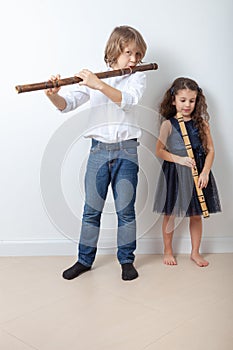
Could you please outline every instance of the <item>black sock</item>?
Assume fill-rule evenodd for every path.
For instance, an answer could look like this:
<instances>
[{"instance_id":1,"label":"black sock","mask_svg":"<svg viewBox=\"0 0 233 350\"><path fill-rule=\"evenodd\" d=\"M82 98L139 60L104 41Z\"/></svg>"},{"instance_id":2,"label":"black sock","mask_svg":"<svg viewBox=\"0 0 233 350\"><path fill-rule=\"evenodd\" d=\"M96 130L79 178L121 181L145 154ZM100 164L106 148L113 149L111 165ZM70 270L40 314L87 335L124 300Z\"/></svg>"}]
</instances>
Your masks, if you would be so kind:
<instances>
[{"instance_id":1,"label":"black sock","mask_svg":"<svg viewBox=\"0 0 233 350\"><path fill-rule=\"evenodd\" d=\"M138 273L136 269L135 268L132 263L121 264L122 270L122 279L125 280L132 280L138 277Z\"/></svg>"},{"instance_id":2,"label":"black sock","mask_svg":"<svg viewBox=\"0 0 233 350\"><path fill-rule=\"evenodd\" d=\"M75 263L75 264L68 269L63 272L63 278L69 280L73 279L77 277L81 274L91 269L91 265L90 267L85 266L82 264L78 262Z\"/></svg>"}]
</instances>

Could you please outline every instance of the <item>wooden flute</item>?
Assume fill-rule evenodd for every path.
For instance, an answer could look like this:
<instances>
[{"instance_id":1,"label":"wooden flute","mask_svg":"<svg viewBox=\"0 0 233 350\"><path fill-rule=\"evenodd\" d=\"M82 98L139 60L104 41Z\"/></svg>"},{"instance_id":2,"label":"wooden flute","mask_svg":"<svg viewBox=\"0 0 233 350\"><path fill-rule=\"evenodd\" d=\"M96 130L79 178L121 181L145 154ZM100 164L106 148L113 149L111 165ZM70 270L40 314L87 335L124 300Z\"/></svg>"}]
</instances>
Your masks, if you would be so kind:
<instances>
[{"instance_id":1,"label":"wooden flute","mask_svg":"<svg viewBox=\"0 0 233 350\"><path fill-rule=\"evenodd\" d=\"M202 190L198 185L198 175L199 177L198 171L196 166L192 168L192 175L194 182L198 198L202 212L203 217L205 218L209 217L209 214L204 195ZM181 113L177 113L177 120L178 120L181 131L182 137L183 138L186 150L189 157L195 160L195 159L191 144L186 127L184 121L183 116Z\"/></svg>"},{"instance_id":2,"label":"wooden flute","mask_svg":"<svg viewBox=\"0 0 233 350\"><path fill-rule=\"evenodd\" d=\"M16 91L19 93L46 89L68 85L79 83L82 79L78 77L74 76L72 77L60 79L54 82L52 81L47 81L39 83L20 85L15 86ZM106 72L95 73L98 78L101 79L129 74L136 73L134 72L140 71L157 70L159 66L155 63L151 63L149 64L139 65L132 68L127 68L114 70L104 71Z\"/></svg>"}]
</instances>

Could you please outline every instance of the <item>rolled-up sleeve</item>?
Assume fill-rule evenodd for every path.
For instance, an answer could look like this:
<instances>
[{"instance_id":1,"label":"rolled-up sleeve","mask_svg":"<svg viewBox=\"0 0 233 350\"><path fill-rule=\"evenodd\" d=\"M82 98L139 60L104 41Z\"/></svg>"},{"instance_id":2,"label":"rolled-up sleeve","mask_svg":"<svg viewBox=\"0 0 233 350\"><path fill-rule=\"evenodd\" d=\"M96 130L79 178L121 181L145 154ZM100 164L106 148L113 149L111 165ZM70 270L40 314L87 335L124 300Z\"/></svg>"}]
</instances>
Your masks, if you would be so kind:
<instances>
[{"instance_id":1,"label":"rolled-up sleeve","mask_svg":"<svg viewBox=\"0 0 233 350\"><path fill-rule=\"evenodd\" d=\"M125 89L122 90L122 95L121 110L122 108L125 112L126 111L130 110L133 106L137 105L141 98L146 88L146 76L145 74L140 72L135 72L137 73L132 74Z\"/></svg>"},{"instance_id":2,"label":"rolled-up sleeve","mask_svg":"<svg viewBox=\"0 0 233 350\"><path fill-rule=\"evenodd\" d=\"M66 101L66 107L62 112L62 113L66 113L71 111L82 105L88 101L90 97L90 95L88 89L79 89L81 90L77 90L71 91L65 95L63 95L63 96Z\"/></svg>"}]
</instances>

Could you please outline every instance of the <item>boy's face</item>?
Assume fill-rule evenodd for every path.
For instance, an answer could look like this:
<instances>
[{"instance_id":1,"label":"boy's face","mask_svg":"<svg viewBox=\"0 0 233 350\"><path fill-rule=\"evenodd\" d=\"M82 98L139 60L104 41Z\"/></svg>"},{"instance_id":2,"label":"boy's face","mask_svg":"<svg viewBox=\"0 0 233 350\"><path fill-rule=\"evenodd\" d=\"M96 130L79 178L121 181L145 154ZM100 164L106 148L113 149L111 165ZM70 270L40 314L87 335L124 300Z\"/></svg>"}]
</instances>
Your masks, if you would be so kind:
<instances>
[{"instance_id":1,"label":"boy's face","mask_svg":"<svg viewBox=\"0 0 233 350\"><path fill-rule=\"evenodd\" d=\"M137 65L141 58L141 55L137 47L136 47L134 42L128 42L125 47L115 63L112 66L113 69L121 69L131 67L133 67Z\"/></svg>"}]
</instances>

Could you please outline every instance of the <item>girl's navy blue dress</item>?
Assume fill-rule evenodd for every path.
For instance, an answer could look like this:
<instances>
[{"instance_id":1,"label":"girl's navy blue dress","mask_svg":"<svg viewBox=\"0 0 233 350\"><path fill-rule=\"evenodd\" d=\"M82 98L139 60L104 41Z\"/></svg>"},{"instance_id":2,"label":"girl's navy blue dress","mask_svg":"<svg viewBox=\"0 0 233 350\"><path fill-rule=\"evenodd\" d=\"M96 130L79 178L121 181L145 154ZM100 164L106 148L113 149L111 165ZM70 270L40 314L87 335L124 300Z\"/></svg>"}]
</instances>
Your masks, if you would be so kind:
<instances>
[{"instance_id":1,"label":"girl's navy blue dress","mask_svg":"<svg viewBox=\"0 0 233 350\"><path fill-rule=\"evenodd\" d=\"M154 211L160 213L167 215L184 216L202 215L200 204L197 195L192 175L191 169L187 166L183 166L173 162L164 161L162 165L162 170L159 177L156 193L154 207ZM198 130L195 126L193 120L185 122L185 123L192 147L199 175L203 167L206 156L200 139L198 134ZM170 120L172 127L172 131L167 140L167 150L174 154L182 156L187 156L187 152L184 143L179 125L177 119L173 117ZM209 213L215 213L221 211L221 207L216 184L213 174L210 171L209 180L207 187L203 189L203 192Z\"/></svg>"}]
</instances>

